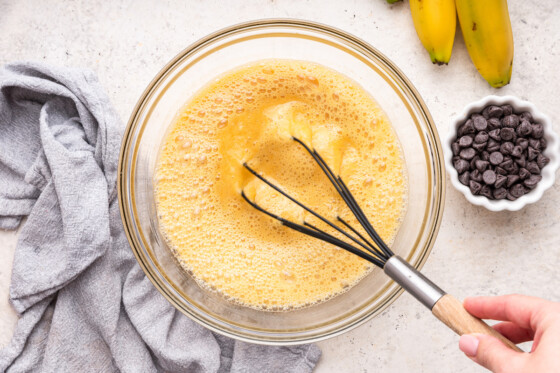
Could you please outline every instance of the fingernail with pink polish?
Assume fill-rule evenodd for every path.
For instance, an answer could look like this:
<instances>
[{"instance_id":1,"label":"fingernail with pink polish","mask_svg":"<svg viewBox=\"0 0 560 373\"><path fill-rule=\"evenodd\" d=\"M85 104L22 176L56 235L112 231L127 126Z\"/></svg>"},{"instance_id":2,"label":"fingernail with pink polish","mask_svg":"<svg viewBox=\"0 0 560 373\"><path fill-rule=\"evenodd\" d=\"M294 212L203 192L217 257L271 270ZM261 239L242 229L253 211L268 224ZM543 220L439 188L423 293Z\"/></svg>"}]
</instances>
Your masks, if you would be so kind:
<instances>
[{"instance_id":1,"label":"fingernail with pink polish","mask_svg":"<svg viewBox=\"0 0 560 373\"><path fill-rule=\"evenodd\" d=\"M474 336L472 335L466 334L461 336L459 342L459 346L460 350L470 357L474 357L476 356L479 343L478 339Z\"/></svg>"}]
</instances>

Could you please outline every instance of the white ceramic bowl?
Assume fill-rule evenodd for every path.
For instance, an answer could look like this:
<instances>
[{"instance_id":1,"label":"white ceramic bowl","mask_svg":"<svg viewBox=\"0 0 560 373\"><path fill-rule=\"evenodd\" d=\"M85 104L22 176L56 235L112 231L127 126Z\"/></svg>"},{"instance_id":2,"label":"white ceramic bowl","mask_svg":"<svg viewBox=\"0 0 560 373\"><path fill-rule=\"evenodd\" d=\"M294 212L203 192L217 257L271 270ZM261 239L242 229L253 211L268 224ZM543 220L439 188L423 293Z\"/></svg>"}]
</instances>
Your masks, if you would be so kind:
<instances>
[{"instance_id":1,"label":"white ceramic bowl","mask_svg":"<svg viewBox=\"0 0 560 373\"><path fill-rule=\"evenodd\" d=\"M556 172L560 164L559 141L558 135L553 131L550 119L544 114L537 110L534 105L513 96L498 96L490 95L468 105L451 122L447 137L444 142L444 152L446 167L452 183L454 187L464 195L467 200L476 205L483 206L489 210L494 211L500 211L505 210L514 211L518 211L526 205L538 201L542 196L544 192L554 184ZM535 189L513 201L505 199L501 200L491 200L483 196L472 194L469 188L461 183L458 178L458 174L452 163L453 156L451 146L456 137L458 128L464 123L471 114L481 112L487 105L495 105L499 106L509 104L513 107L515 113L529 112L535 121L544 125L544 136L547 141L547 146L543 154L551 160L542 170L542 179L537 185Z\"/></svg>"}]
</instances>

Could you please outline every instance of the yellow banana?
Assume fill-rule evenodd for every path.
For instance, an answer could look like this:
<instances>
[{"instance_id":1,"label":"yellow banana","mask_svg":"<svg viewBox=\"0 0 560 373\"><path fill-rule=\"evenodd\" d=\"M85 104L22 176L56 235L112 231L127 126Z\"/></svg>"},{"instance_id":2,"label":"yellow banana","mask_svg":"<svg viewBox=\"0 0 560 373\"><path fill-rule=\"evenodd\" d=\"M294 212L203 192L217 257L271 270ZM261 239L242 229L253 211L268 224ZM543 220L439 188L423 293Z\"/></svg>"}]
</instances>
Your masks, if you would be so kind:
<instances>
[{"instance_id":1,"label":"yellow banana","mask_svg":"<svg viewBox=\"0 0 560 373\"><path fill-rule=\"evenodd\" d=\"M514 49L512 31L507 4L507 0L456 0L457 11L464 39L471 59L479 72L490 85L496 88L504 86L510 82L511 77Z\"/></svg>"},{"instance_id":2,"label":"yellow banana","mask_svg":"<svg viewBox=\"0 0 560 373\"><path fill-rule=\"evenodd\" d=\"M425 48L428 52L433 63L442 64L447 64L451 56L456 27L456 17L455 0L410 0L410 5L412 17L419 38Z\"/></svg>"}]
</instances>

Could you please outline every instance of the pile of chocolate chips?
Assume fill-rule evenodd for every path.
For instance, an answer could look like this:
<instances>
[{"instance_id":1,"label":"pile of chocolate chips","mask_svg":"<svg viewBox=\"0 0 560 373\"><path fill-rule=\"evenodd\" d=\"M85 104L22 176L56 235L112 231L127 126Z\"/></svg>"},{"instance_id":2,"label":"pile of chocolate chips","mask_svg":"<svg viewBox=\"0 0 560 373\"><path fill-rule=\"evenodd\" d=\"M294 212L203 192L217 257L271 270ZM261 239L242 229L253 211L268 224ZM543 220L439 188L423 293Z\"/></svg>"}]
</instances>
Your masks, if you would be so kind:
<instances>
[{"instance_id":1,"label":"pile of chocolate chips","mask_svg":"<svg viewBox=\"0 0 560 373\"><path fill-rule=\"evenodd\" d=\"M453 164L459 175L460 182L469 187L473 195L482 195L490 199L503 199L514 200L530 192L538 183L542 179L541 170L550 160L542 154L547 145L544 135L544 128L542 124L535 123L530 113L526 112L515 114L511 105L496 106L492 105L484 108L482 112L472 114L468 120L458 128L456 140L452 143Z\"/></svg>"}]
</instances>

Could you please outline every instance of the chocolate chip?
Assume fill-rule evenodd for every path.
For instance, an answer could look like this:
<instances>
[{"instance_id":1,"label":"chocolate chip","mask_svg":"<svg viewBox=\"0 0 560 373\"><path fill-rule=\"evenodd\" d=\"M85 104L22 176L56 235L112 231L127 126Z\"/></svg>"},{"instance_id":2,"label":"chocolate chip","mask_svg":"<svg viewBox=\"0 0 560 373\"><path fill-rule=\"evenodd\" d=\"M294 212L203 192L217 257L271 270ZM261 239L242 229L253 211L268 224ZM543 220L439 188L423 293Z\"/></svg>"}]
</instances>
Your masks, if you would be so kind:
<instances>
[{"instance_id":1,"label":"chocolate chip","mask_svg":"<svg viewBox=\"0 0 560 373\"><path fill-rule=\"evenodd\" d=\"M500 149L500 143L490 138L487 144L487 151L491 153L492 152L501 150Z\"/></svg>"},{"instance_id":2,"label":"chocolate chip","mask_svg":"<svg viewBox=\"0 0 560 373\"><path fill-rule=\"evenodd\" d=\"M482 115L485 119L489 119L490 118L489 114L490 106L486 106L488 107L485 107L481 113Z\"/></svg>"},{"instance_id":3,"label":"chocolate chip","mask_svg":"<svg viewBox=\"0 0 560 373\"><path fill-rule=\"evenodd\" d=\"M472 157L474 158L470 160L469 165L471 170L477 169L476 168L476 161L480 160L480 157L477 155L474 156L476 157Z\"/></svg>"},{"instance_id":4,"label":"chocolate chip","mask_svg":"<svg viewBox=\"0 0 560 373\"><path fill-rule=\"evenodd\" d=\"M475 131L474 125L472 120L470 119L468 119L463 125L459 127L458 132L458 136L460 137L464 135L474 133Z\"/></svg>"},{"instance_id":5,"label":"chocolate chip","mask_svg":"<svg viewBox=\"0 0 560 373\"><path fill-rule=\"evenodd\" d=\"M527 153L527 158L530 162L531 161L537 158L540 153L540 152L532 147L529 147Z\"/></svg>"},{"instance_id":6,"label":"chocolate chip","mask_svg":"<svg viewBox=\"0 0 560 373\"><path fill-rule=\"evenodd\" d=\"M451 147L453 155L458 155L460 151L460 147L458 143L458 141L456 141L452 143Z\"/></svg>"},{"instance_id":7,"label":"chocolate chip","mask_svg":"<svg viewBox=\"0 0 560 373\"><path fill-rule=\"evenodd\" d=\"M481 189L479 193L479 194L488 198L489 199L493 199L492 190L490 186L486 185L483 185Z\"/></svg>"},{"instance_id":8,"label":"chocolate chip","mask_svg":"<svg viewBox=\"0 0 560 373\"><path fill-rule=\"evenodd\" d=\"M496 176L496 180L494 184L495 188L500 188L506 183L507 179L507 177L503 175L497 174Z\"/></svg>"},{"instance_id":9,"label":"chocolate chip","mask_svg":"<svg viewBox=\"0 0 560 373\"><path fill-rule=\"evenodd\" d=\"M475 162L475 166L478 171L482 172L486 171L489 165L489 163L488 161L480 160L480 159Z\"/></svg>"},{"instance_id":10,"label":"chocolate chip","mask_svg":"<svg viewBox=\"0 0 560 373\"><path fill-rule=\"evenodd\" d=\"M544 128L542 124L536 123L538 124L534 124L530 127L532 127L531 136L536 139L539 139L543 137L544 133Z\"/></svg>"},{"instance_id":11,"label":"chocolate chip","mask_svg":"<svg viewBox=\"0 0 560 373\"><path fill-rule=\"evenodd\" d=\"M480 131L476 136L475 135L474 142L479 143L485 143L488 141L489 137L488 133L484 131Z\"/></svg>"},{"instance_id":12,"label":"chocolate chip","mask_svg":"<svg viewBox=\"0 0 560 373\"><path fill-rule=\"evenodd\" d=\"M489 185L493 185L496 181L497 176L495 172L492 170L487 170L483 172L482 177L483 180L485 184Z\"/></svg>"},{"instance_id":13,"label":"chocolate chip","mask_svg":"<svg viewBox=\"0 0 560 373\"><path fill-rule=\"evenodd\" d=\"M505 188L501 187L498 188L497 188L493 191L493 195L495 199L504 199L507 195L507 191Z\"/></svg>"},{"instance_id":14,"label":"chocolate chip","mask_svg":"<svg viewBox=\"0 0 560 373\"><path fill-rule=\"evenodd\" d=\"M516 198L518 198L522 196L526 193L525 187L521 184L515 184L510 190L511 195Z\"/></svg>"},{"instance_id":15,"label":"chocolate chip","mask_svg":"<svg viewBox=\"0 0 560 373\"><path fill-rule=\"evenodd\" d=\"M487 144L486 142L482 143L473 143L472 147L478 151L479 152L483 151L486 148Z\"/></svg>"},{"instance_id":16,"label":"chocolate chip","mask_svg":"<svg viewBox=\"0 0 560 373\"><path fill-rule=\"evenodd\" d=\"M461 174L468 170L469 168L469 162L463 159L458 159L454 164L454 166L458 173Z\"/></svg>"},{"instance_id":17,"label":"chocolate chip","mask_svg":"<svg viewBox=\"0 0 560 373\"><path fill-rule=\"evenodd\" d=\"M523 152L521 146L517 145L515 146L514 146L511 152L511 154L513 157L520 158L522 156Z\"/></svg>"},{"instance_id":18,"label":"chocolate chip","mask_svg":"<svg viewBox=\"0 0 560 373\"><path fill-rule=\"evenodd\" d=\"M540 144L540 149L544 150L547 146L547 141L545 137L543 137L539 140Z\"/></svg>"},{"instance_id":19,"label":"chocolate chip","mask_svg":"<svg viewBox=\"0 0 560 373\"><path fill-rule=\"evenodd\" d=\"M481 152L481 156L480 156L483 161L488 161L489 159L489 152L485 150Z\"/></svg>"},{"instance_id":20,"label":"chocolate chip","mask_svg":"<svg viewBox=\"0 0 560 373\"><path fill-rule=\"evenodd\" d=\"M472 142L473 144L473 139L471 136L465 135L466 136L462 136L459 140L459 146L465 148L471 146Z\"/></svg>"},{"instance_id":21,"label":"chocolate chip","mask_svg":"<svg viewBox=\"0 0 560 373\"><path fill-rule=\"evenodd\" d=\"M496 141L501 141L501 137L500 134L501 130L499 129L493 129L488 133L490 138L491 138Z\"/></svg>"},{"instance_id":22,"label":"chocolate chip","mask_svg":"<svg viewBox=\"0 0 560 373\"><path fill-rule=\"evenodd\" d=\"M516 144L520 146L523 149L521 150L526 150L528 148L529 144L528 140L523 138L519 138L516 140Z\"/></svg>"},{"instance_id":23,"label":"chocolate chip","mask_svg":"<svg viewBox=\"0 0 560 373\"><path fill-rule=\"evenodd\" d=\"M521 122L521 124L517 127L516 131L518 135L524 137L529 135L532 131L532 127L530 123L527 121L525 120Z\"/></svg>"},{"instance_id":24,"label":"chocolate chip","mask_svg":"<svg viewBox=\"0 0 560 373\"><path fill-rule=\"evenodd\" d=\"M526 165L526 159L524 155L522 155L522 156L515 160L516 164L520 167L525 167Z\"/></svg>"},{"instance_id":25,"label":"chocolate chip","mask_svg":"<svg viewBox=\"0 0 560 373\"><path fill-rule=\"evenodd\" d=\"M524 168L520 168L519 172L519 176L521 180L524 180L530 177L531 175L531 174L528 170Z\"/></svg>"},{"instance_id":26,"label":"chocolate chip","mask_svg":"<svg viewBox=\"0 0 560 373\"><path fill-rule=\"evenodd\" d=\"M514 130L511 128L502 128L500 131L500 135L501 139L505 141L509 141L512 140L515 134Z\"/></svg>"},{"instance_id":27,"label":"chocolate chip","mask_svg":"<svg viewBox=\"0 0 560 373\"><path fill-rule=\"evenodd\" d=\"M533 174L540 174L540 169L537 164L536 162L532 161L531 162L527 162L526 169Z\"/></svg>"},{"instance_id":28,"label":"chocolate chip","mask_svg":"<svg viewBox=\"0 0 560 373\"><path fill-rule=\"evenodd\" d=\"M460 151L460 157L466 160L471 160L476 154L476 153L475 149L471 148L465 148Z\"/></svg>"},{"instance_id":29,"label":"chocolate chip","mask_svg":"<svg viewBox=\"0 0 560 373\"><path fill-rule=\"evenodd\" d=\"M511 174L518 174L519 170L519 166L514 162L514 164L513 162L511 168L508 172Z\"/></svg>"},{"instance_id":30,"label":"chocolate chip","mask_svg":"<svg viewBox=\"0 0 560 373\"><path fill-rule=\"evenodd\" d=\"M519 117L516 115L511 115L504 117L502 120L502 126L505 127L512 128L516 128L519 124Z\"/></svg>"},{"instance_id":31,"label":"chocolate chip","mask_svg":"<svg viewBox=\"0 0 560 373\"><path fill-rule=\"evenodd\" d=\"M512 153L514 146L515 145L511 142L505 142L501 144L500 148L500 152L505 155L509 155Z\"/></svg>"},{"instance_id":32,"label":"chocolate chip","mask_svg":"<svg viewBox=\"0 0 560 373\"><path fill-rule=\"evenodd\" d=\"M488 126L489 130L498 129L502 127L502 125L501 121L497 118L491 118L487 120Z\"/></svg>"},{"instance_id":33,"label":"chocolate chip","mask_svg":"<svg viewBox=\"0 0 560 373\"><path fill-rule=\"evenodd\" d=\"M485 118L481 115L477 114L473 114L471 118L472 118L474 124L474 128L479 131L483 131L487 129L487 122Z\"/></svg>"},{"instance_id":34,"label":"chocolate chip","mask_svg":"<svg viewBox=\"0 0 560 373\"><path fill-rule=\"evenodd\" d=\"M496 167L495 170L496 173L502 175L507 175L507 173L504 169L500 167Z\"/></svg>"},{"instance_id":35,"label":"chocolate chip","mask_svg":"<svg viewBox=\"0 0 560 373\"><path fill-rule=\"evenodd\" d=\"M491 153L489 157L489 162L494 165L498 165L503 162L503 155L499 152L495 151Z\"/></svg>"},{"instance_id":36,"label":"chocolate chip","mask_svg":"<svg viewBox=\"0 0 560 373\"><path fill-rule=\"evenodd\" d=\"M517 197L513 196L508 190L506 198L511 201L513 201L517 199Z\"/></svg>"},{"instance_id":37,"label":"chocolate chip","mask_svg":"<svg viewBox=\"0 0 560 373\"><path fill-rule=\"evenodd\" d=\"M518 175L507 175L506 187L509 188L514 184L520 179Z\"/></svg>"},{"instance_id":38,"label":"chocolate chip","mask_svg":"<svg viewBox=\"0 0 560 373\"><path fill-rule=\"evenodd\" d=\"M540 175L532 175L527 179L525 179L523 183L526 187L530 189L534 189L538 183L539 182L542 180L542 176Z\"/></svg>"},{"instance_id":39,"label":"chocolate chip","mask_svg":"<svg viewBox=\"0 0 560 373\"><path fill-rule=\"evenodd\" d=\"M532 138L528 138L529 146L535 149L536 150L540 150L541 148L541 144L539 140Z\"/></svg>"},{"instance_id":40,"label":"chocolate chip","mask_svg":"<svg viewBox=\"0 0 560 373\"><path fill-rule=\"evenodd\" d=\"M481 190L482 186L481 184L475 181L471 180L469 183L470 190L473 195L475 195L479 194L480 190Z\"/></svg>"},{"instance_id":41,"label":"chocolate chip","mask_svg":"<svg viewBox=\"0 0 560 373\"><path fill-rule=\"evenodd\" d=\"M503 111L503 115L506 116L511 115L513 112L513 107L509 104L504 104L506 105L502 105L501 107Z\"/></svg>"},{"instance_id":42,"label":"chocolate chip","mask_svg":"<svg viewBox=\"0 0 560 373\"><path fill-rule=\"evenodd\" d=\"M488 109L488 117L491 118L499 118L503 115L503 111L501 107L497 106L490 106Z\"/></svg>"},{"instance_id":43,"label":"chocolate chip","mask_svg":"<svg viewBox=\"0 0 560 373\"><path fill-rule=\"evenodd\" d=\"M508 160L504 160L500 165L500 167L507 171L507 172L511 174L514 173L514 164L512 160L510 159L506 159Z\"/></svg>"},{"instance_id":44,"label":"chocolate chip","mask_svg":"<svg viewBox=\"0 0 560 373\"><path fill-rule=\"evenodd\" d=\"M476 169L470 172L470 176L471 180L478 182L481 182L482 180L482 174Z\"/></svg>"},{"instance_id":45,"label":"chocolate chip","mask_svg":"<svg viewBox=\"0 0 560 373\"><path fill-rule=\"evenodd\" d=\"M465 173L460 174L459 179L459 180L462 184L467 186L469 185L470 177L470 172L468 171L463 172Z\"/></svg>"},{"instance_id":46,"label":"chocolate chip","mask_svg":"<svg viewBox=\"0 0 560 373\"><path fill-rule=\"evenodd\" d=\"M532 115L528 112L522 112L524 113L520 114L520 119L522 120L526 120L530 122L534 121Z\"/></svg>"},{"instance_id":47,"label":"chocolate chip","mask_svg":"<svg viewBox=\"0 0 560 373\"><path fill-rule=\"evenodd\" d=\"M541 169L543 168L549 163L550 159L542 154L539 154L536 159L536 162L539 168Z\"/></svg>"}]
</instances>

